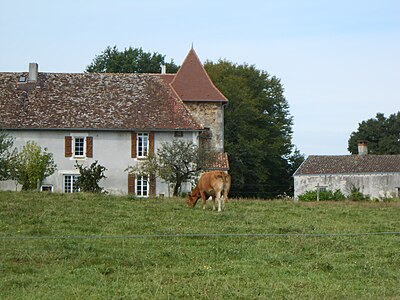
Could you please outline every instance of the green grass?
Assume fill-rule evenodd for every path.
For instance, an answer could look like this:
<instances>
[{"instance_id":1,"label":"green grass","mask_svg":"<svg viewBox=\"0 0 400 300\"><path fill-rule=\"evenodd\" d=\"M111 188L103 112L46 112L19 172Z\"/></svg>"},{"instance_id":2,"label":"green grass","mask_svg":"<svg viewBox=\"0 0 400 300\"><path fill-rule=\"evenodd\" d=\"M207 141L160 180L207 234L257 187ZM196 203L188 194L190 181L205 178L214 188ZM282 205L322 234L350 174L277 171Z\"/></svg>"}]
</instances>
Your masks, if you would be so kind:
<instances>
[{"instance_id":1,"label":"green grass","mask_svg":"<svg viewBox=\"0 0 400 300\"><path fill-rule=\"evenodd\" d=\"M248 236L180 237L148 237L152 235L203 233L209 234L248 233L343 233L400 232L400 202L347 202L296 203L280 201L232 200L222 214L211 210L211 203L204 212L199 204L195 209L187 208L183 199L160 199L136 200L126 197L100 196L81 194L69 195L61 194L0 192L0 299L7 299L325 299L400 299L400 235L328 236L324 237L288 236L252 237ZM143 238L127 238L138 235L148 236ZM25 237L38 237L33 239L22 239ZM101 236L111 238L94 238Z\"/></svg>"}]
</instances>

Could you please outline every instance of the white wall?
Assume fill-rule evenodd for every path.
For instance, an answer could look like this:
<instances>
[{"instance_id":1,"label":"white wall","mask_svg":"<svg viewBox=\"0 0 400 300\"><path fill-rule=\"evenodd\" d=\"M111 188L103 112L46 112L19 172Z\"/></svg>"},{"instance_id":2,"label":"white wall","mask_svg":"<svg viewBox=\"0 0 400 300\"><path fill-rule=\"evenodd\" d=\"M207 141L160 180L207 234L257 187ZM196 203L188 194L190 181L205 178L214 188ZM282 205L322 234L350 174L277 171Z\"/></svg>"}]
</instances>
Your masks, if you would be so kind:
<instances>
[{"instance_id":1,"label":"white wall","mask_svg":"<svg viewBox=\"0 0 400 300\"><path fill-rule=\"evenodd\" d=\"M107 178L100 181L100 185L107 191L113 194L128 194L128 186L127 173L125 169L138 163L136 158L131 158L131 132L91 131L81 131L77 132L65 131L6 131L9 135L15 137L14 146L20 149L25 145L27 141L34 141L43 148L47 148L47 150L53 154L54 160L57 165L57 169L55 173L47 178L43 183L52 185L55 192L63 192L63 174L77 174L79 173L75 167L76 159L65 157L65 150L64 137L73 134L79 134L83 136L93 136L93 158L79 159L78 163L88 166L97 160L99 164L107 168L105 174ZM174 137L174 132L155 132L155 152L160 147L162 142L170 142ZM156 195L163 194L168 197L168 186L157 177L156 190ZM197 143L197 133L193 132L184 132L182 139ZM7 190L15 190L15 183L11 181L0 182L0 189Z\"/></svg>"},{"instance_id":2,"label":"white wall","mask_svg":"<svg viewBox=\"0 0 400 300\"><path fill-rule=\"evenodd\" d=\"M335 191L335 190L340 189L345 196L349 195L353 186L360 189L363 194L372 198L388 198L397 196L397 190L400 186L400 173L371 173L367 174L350 174L316 175L300 175L294 176L294 198L298 200L298 196L310 190L315 190L317 185L324 186L329 190Z\"/></svg>"}]
</instances>

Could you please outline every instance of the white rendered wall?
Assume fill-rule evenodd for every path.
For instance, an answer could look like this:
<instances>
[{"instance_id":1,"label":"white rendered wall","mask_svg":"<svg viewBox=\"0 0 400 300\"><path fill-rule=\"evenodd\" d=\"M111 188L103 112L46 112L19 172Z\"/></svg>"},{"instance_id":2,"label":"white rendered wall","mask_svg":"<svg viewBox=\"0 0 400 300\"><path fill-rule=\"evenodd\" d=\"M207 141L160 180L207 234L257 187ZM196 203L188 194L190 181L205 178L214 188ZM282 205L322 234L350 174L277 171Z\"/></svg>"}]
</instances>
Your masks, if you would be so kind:
<instances>
[{"instance_id":1,"label":"white rendered wall","mask_svg":"<svg viewBox=\"0 0 400 300\"><path fill-rule=\"evenodd\" d=\"M338 189L341 190L344 195L349 195L353 186L360 189L363 194L372 198L386 198L397 197L397 191L400 186L400 173L370 173L366 174L343 174L321 175L300 175L294 176L294 196L295 200L298 199L298 196L310 190L316 190L317 185L326 187L327 190L334 191Z\"/></svg>"},{"instance_id":2,"label":"white rendered wall","mask_svg":"<svg viewBox=\"0 0 400 300\"><path fill-rule=\"evenodd\" d=\"M53 192L63 192L63 175L68 174L80 174L75 167L76 161L80 164L88 166L97 160L99 164L107 168L105 174L107 178L100 181L100 186L105 188L106 191L112 194L128 194L128 175L125 170L130 166L133 166L139 162L136 158L131 158L131 132L92 131L6 131L9 135L15 138L14 146L20 150L28 141L33 141L53 154L54 160L57 165L57 169L55 173L44 180L43 184L53 185ZM69 135L82 136L89 136L93 137L93 158L77 159L70 157L65 157L65 145L64 137ZM160 146L162 142L171 142L174 138L174 132L154 132L154 143L155 153ZM156 195L164 194L165 196L169 195L168 186L159 178L157 178L156 189ZM197 145L197 133L193 132L184 132L183 137L179 138L188 141L192 141ZM0 189L5 190L15 190L17 185L12 181L0 182Z\"/></svg>"}]
</instances>

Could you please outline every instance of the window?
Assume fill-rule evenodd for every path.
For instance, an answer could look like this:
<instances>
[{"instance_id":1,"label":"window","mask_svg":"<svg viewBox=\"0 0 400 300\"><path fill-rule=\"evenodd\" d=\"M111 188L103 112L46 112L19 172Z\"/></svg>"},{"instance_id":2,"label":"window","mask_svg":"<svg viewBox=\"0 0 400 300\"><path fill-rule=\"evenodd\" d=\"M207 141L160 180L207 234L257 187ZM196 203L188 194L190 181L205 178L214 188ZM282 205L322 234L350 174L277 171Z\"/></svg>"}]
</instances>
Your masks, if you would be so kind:
<instances>
[{"instance_id":1,"label":"window","mask_svg":"<svg viewBox=\"0 0 400 300\"><path fill-rule=\"evenodd\" d=\"M82 137L75 137L74 140L74 156L77 157L83 157L84 155L84 151L85 139Z\"/></svg>"},{"instance_id":2,"label":"window","mask_svg":"<svg viewBox=\"0 0 400 300\"><path fill-rule=\"evenodd\" d=\"M63 178L64 188L64 192L67 193L73 193L78 192L80 191L78 187L76 186L76 182L79 176L80 175L64 175Z\"/></svg>"},{"instance_id":3,"label":"window","mask_svg":"<svg viewBox=\"0 0 400 300\"><path fill-rule=\"evenodd\" d=\"M76 135L76 137L73 133L71 136L65 136L65 157L71 157L75 159L79 159L92 158L93 156L93 137L91 136L87 136L86 134L82 134Z\"/></svg>"},{"instance_id":4,"label":"window","mask_svg":"<svg viewBox=\"0 0 400 300\"><path fill-rule=\"evenodd\" d=\"M183 132L181 131L175 131L174 133L174 137L178 137L176 138L180 137L183 137Z\"/></svg>"},{"instance_id":5,"label":"window","mask_svg":"<svg viewBox=\"0 0 400 300\"><path fill-rule=\"evenodd\" d=\"M40 189L42 192L53 192L53 186L51 185L42 185Z\"/></svg>"},{"instance_id":6,"label":"window","mask_svg":"<svg viewBox=\"0 0 400 300\"><path fill-rule=\"evenodd\" d=\"M136 195L140 197L148 197L148 189L149 185L148 178L147 176L139 176L136 181Z\"/></svg>"},{"instance_id":7,"label":"window","mask_svg":"<svg viewBox=\"0 0 400 300\"><path fill-rule=\"evenodd\" d=\"M149 134L147 133L138 133L137 136L137 156L140 157L144 157L148 156L149 137Z\"/></svg>"}]
</instances>

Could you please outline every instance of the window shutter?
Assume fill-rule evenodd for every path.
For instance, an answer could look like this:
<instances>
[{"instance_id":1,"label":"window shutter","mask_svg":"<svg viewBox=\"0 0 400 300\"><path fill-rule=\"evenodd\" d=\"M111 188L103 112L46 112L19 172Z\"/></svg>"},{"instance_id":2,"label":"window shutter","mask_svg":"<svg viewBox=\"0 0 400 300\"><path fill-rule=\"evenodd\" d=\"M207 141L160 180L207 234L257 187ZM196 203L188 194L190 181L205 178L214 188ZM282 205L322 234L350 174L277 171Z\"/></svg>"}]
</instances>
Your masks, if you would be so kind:
<instances>
[{"instance_id":1,"label":"window shutter","mask_svg":"<svg viewBox=\"0 0 400 300\"><path fill-rule=\"evenodd\" d=\"M135 194L135 175L133 174L128 173L128 194Z\"/></svg>"},{"instance_id":2,"label":"window shutter","mask_svg":"<svg viewBox=\"0 0 400 300\"><path fill-rule=\"evenodd\" d=\"M149 135L149 156L154 157L154 132L150 132Z\"/></svg>"},{"instance_id":3,"label":"window shutter","mask_svg":"<svg viewBox=\"0 0 400 300\"><path fill-rule=\"evenodd\" d=\"M131 158L136 158L137 154L136 153L137 145L136 147L137 140L137 136L136 132L132 132L131 135Z\"/></svg>"},{"instance_id":4,"label":"window shutter","mask_svg":"<svg viewBox=\"0 0 400 300\"><path fill-rule=\"evenodd\" d=\"M86 157L92 158L93 156L93 137L89 136L87 137L86 138Z\"/></svg>"},{"instance_id":5,"label":"window shutter","mask_svg":"<svg viewBox=\"0 0 400 300\"><path fill-rule=\"evenodd\" d=\"M154 173L153 172L150 176L150 183L149 181L150 187L150 196L151 196L155 197L156 195L156 177Z\"/></svg>"},{"instance_id":6,"label":"window shutter","mask_svg":"<svg viewBox=\"0 0 400 300\"><path fill-rule=\"evenodd\" d=\"M72 137L70 136L65 136L65 157L71 157L72 155Z\"/></svg>"}]
</instances>

